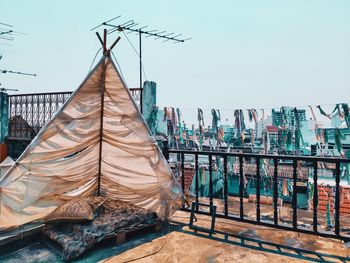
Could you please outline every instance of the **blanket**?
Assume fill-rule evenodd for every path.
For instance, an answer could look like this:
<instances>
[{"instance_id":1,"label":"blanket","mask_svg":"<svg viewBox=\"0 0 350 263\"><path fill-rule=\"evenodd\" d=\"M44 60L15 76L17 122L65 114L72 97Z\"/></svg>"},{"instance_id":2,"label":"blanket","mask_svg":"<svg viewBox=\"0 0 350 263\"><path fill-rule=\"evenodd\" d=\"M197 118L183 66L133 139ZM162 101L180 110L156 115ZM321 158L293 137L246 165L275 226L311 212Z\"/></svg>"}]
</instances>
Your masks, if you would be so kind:
<instances>
[{"instance_id":1,"label":"blanket","mask_svg":"<svg viewBox=\"0 0 350 263\"><path fill-rule=\"evenodd\" d=\"M123 230L123 228L128 228L141 224L154 224L159 220L156 214L128 203L121 201L111 200L106 200L93 221L81 223L70 223L47 225L43 228L43 232L44 238L52 242L55 242L61 248L62 256L67 261L72 260L78 257L94 245L107 237Z\"/></svg>"}]
</instances>

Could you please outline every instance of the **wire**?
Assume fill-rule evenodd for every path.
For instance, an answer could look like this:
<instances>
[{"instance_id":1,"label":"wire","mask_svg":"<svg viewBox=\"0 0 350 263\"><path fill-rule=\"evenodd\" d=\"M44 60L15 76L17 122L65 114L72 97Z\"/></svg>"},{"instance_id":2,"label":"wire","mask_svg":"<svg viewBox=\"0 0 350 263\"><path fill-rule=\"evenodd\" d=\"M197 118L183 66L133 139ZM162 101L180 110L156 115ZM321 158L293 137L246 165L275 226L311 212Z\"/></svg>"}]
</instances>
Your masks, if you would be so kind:
<instances>
[{"instance_id":1,"label":"wire","mask_svg":"<svg viewBox=\"0 0 350 263\"><path fill-rule=\"evenodd\" d=\"M123 75L121 67L117 59L112 51L111 52L111 53L114 59L115 60L119 70L121 76L124 82L125 83L126 83L124 75Z\"/></svg>"},{"instance_id":2,"label":"wire","mask_svg":"<svg viewBox=\"0 0 350 263\"><path fill-rule=\"evenodd\" d=\"M97 56L102 49L102 46L97 52L95 55L93 60L88 71L88 74L90 72L93 66L93 65L95 62Z\"/></svg>"},{"instance_id":3,"label":"wire","mask_svg":"<svg viewBox=\"0 0 350 263\"><path fill-rule=\"evenodd\" d=\"M164 247L168 239L169 233L170 235L170 231L171 229L169 223L168 226L168 231L167 233L164 241L158 250L149 254L136 258L127 260L125 261L121 261L124 263L134 262L134 261L146 258L154 255L160 252Z\"/></svg>"},{"instance_id":4,"label":"wire","mask_svg":"<svg viewBox=\"0 0 350 263\"><path fill-rule=\"evenodd\" d=\"M253 109L260 110L267 110L278 109L282 107L280 106L278 107L272 107L254 108L255 107L247 108L221 108L218 110L223 111L233 111L237 109L244 110L249 110ZM336 104L340 104L345 103L347 102L343 102L341 103L325 104L309 105L295 106L294 106L290 108L304 109L308 109L310 105L312 108L313 107L322 106L320 107L327 106L335 106ZM194 108L190 107L177 107L184 110L196 110L199 108L203 110L206 110L210 111L214 108L204 108L198 107ZM161 107L166 107L164 106L158 106ZM288 106L282 106L285 107L290 107Z\"/></svg>"},{"instance_id":5,"label":"wire","mask_svg":"<svg viewBox=\"0 0 350 263\"><path fill-rule=\"evenodd\" d=\"M143 73L145 77L145 80L148 80L144 67L144 66L141 59L140 55L137 51L136 49L131 42L128 37L125 33L126 32L122 31L127 40L135 52L139 58L139 60L141 64Z\"/></svg>"}]
</instances>

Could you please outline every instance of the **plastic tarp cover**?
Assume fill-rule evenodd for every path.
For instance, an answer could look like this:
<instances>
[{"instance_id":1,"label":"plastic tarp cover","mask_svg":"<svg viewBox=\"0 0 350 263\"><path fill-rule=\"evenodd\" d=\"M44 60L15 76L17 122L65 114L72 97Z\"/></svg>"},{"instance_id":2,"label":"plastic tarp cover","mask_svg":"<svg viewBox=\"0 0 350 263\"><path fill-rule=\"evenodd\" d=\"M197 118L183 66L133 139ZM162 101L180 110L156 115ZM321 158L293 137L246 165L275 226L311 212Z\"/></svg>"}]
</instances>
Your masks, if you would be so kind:
<instances>
[{"instance_id":1,"label":"plastic tarp cover","mask_svg":"<svg viewBox=\"0 0 350 263\"><path fill-rule=\"evenodd\" d=\"M155 212L162 219L172 214L179 206L182 195L180 188L174 178L168 165L150 132L132 97L121 78L112 60L108 57L103 57L81 85L59 111L55 115L53 119L44 126L25 151L11 168L0 180L0 230L5 230L42 218L63 202L78 196L96 195L99 185L101 195L128 202ZM102 139L102 147L100 147L100 134Z\"/></svg>"}]
</instances>

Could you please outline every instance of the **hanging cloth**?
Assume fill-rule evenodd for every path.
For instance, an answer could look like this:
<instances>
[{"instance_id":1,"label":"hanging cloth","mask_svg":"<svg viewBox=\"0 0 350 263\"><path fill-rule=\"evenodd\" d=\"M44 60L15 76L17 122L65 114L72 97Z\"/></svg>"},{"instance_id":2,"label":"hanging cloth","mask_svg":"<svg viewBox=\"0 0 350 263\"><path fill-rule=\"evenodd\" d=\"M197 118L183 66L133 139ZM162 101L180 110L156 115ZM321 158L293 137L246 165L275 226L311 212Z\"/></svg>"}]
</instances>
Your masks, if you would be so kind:
<instances>
[{"instance_id":1,"label":"hanging cloth","mask_svg":"<svg viewBox=\"0 0 350 263\"><path fill-rule=\"evenodd\" d=\"M337 110L339 114L342 118L343 115L340 110L339 104L336 104L334 109L333 110L331 114L327 114L321 107L319 104L317 107L319 109L320 113L321 114L325 116L329 119L331 120L332 118L332 116Z\"/></svg>"},{"instance_id":2,"label":"hanging cloth","mask_svg":"<svg viewBox=\"0 0 350 263\"><path fill-rule=\"evenodd\" d=\"M253 110L251 109L249 109L247 110L248 114L249 122L252 122L253 120Z\"/></svg>"},{"instance_id":3,"label":"hanging cloth","mask_svg":"<svg viewBox=\"0 0 350 263\"><path fill-rule=\"evenodd\" d=\"M265 114L264 109L261 109L262 113L261 121L264 121L265 119Z\"/></svg>"},{"instance_id":4,"label":"hanging cloth","mask_svg":"<svg viewBox=\"0 0 350 263\"><path fill-rule=\"evenodd\" d=\"M256 109L252 109L253 119L255 123L255 125L257 125L258 115L258 113Z\"/></svg>"},{"instance_id":5,"label":"hanging cloth","mask_svg":"<svg viewBox=\"0 0 350 263\"><path fill-rule=\"evenodd\" d=\"M344 114L344 117L347 127L350 128L350 120L349 111L349 107L347 103L343 103L342 106Z\"/></svg>"},{"instance_id":6,"label":"hanging cloth","mask_svg":"<svg viewBox=\"0 0 350 263\"><path fill-rule=\"evenodd\" d=\"M178 118L179 134L180 142L182 145L184 142L183 134L183 130L181 118L181 113L179 108L176 109Z\"/></svg>"},{"instance_id":7,"label":"hanging cloth","mask_svg":"<svg viewBox=\"0 0 350 263\"><path fill-rule=\"evenodd\" d=\"M236 132L235 137L238 138L239 138L241 134L241 130L240 115L239 110L235 110L234 113L235 121L235 125L234 125L236 129Z\"/></svg>"},{"instance_id":8,"label":"hanging cloth","mask_svg":"<svg viewBox=\"0 0 350 263\"><path fill-rule=\"evenodd\" d=\"M242 131L246 129L244 118L243 110L239 110L240 122L242 130Z\"/></svg>"},{"instance_id":9,"label":"hanging cloth","mask_svg":"<svg viewBox=\"0 0 350 263\"><path fill-rule=\"evenodd\" d=\"M198 108L198 112L197 116L199 125L199 147L201 151L203 148L203 136L204 130L203 132L204 122L203 113L202 109Z\"/></svg>"},{"instance_id":10,"label":"hanging cloth","mask_svg":"<svg viewBox=\"0 0 350 263\"><path fill-rule=\"evenodd\" d=\"M217 138L218 128L219 117L216 110L214 109L211 110L212 116L212 130L215 136L215 138Z\"/></svg>"},{"instance_id":11,"label":"hanging cloth","mask_svg":"<svg viewBox=\"0 0 350 263\"><path fill-rule=\"evenodd\" d=\"M297 108L295 106L294 111L294 115L296 127L298 129L302 128L301 127L299 115Z\"/></svg>"},{"instance_id":12,"label":"hanging cloth","mask_svg":"<svg viewBox=\"0 0 350 263\"><path fill-rule=\"evenodd\" d=\"M334 130L334 135L335 145L339 153L342 155L342 151L343 149L341 141L341 136L342 136L339 129L337 128L335 129Z\"/></svg>"}]
</instances>

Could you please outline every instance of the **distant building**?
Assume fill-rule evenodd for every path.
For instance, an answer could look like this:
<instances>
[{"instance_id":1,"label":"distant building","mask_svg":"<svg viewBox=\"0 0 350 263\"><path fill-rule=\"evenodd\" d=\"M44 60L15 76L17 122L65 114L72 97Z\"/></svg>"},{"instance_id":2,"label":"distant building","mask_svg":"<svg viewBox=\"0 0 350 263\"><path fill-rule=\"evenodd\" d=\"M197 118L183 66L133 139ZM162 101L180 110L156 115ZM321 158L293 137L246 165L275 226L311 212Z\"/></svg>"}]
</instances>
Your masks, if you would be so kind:
<instances>
[{"instance_id":1,"label":"distant building","mask_svg":"<svg viewBox=\"0 0 350 263\"><path fill-rule=\"evenodd\" d=\"M292 128L294 128L296 123L295 122L295 111L293 107L284 107L285 115L286 119L286 123L284 123L283 114L282 110L273 110L272 113L272 125L277 126L286 126ZM306 115L306 110L304 109L297 109L298 114L301 125L302 125L303 122L307 120Z\"/></svg>"},{"instance_id":2,"label":"distant building","mask_svg":"<svg viewBox=\"0 0 350 263\"><path fill-rule=\"evenodd\" d=\"M267 117L265 120L261 120L257 122L256 138L258 138L256 139L262 138L263 132L267 125L272 125L272 116L267 116Z\"/></svg>"}]
</instances>

